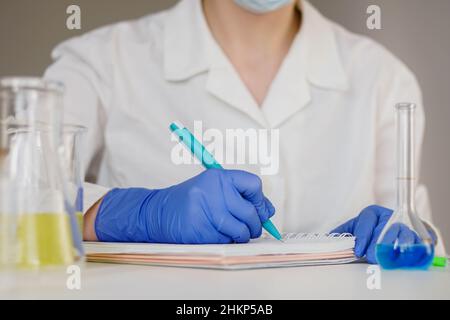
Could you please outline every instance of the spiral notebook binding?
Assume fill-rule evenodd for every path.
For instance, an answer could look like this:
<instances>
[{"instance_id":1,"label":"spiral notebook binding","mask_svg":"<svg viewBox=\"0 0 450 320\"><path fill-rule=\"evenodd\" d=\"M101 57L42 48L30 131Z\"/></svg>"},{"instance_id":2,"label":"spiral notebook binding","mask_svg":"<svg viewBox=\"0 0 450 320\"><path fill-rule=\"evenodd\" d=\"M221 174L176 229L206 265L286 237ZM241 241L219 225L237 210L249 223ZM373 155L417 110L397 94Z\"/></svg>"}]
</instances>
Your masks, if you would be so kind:
<instances>
[{"instance_id":1,"label":"spiral notebook binding","mask_svg":"<svg viewBox=\"0 0 450 320\"><path fill-rule=\"evenodd\" d=\"M329 234L317 233L285 233L282 235L284 240L300 239L307 240L313 240L332 239L340 239L353 237L353 235L348 233L333 233Z\"/></svg>"}]
</instances>

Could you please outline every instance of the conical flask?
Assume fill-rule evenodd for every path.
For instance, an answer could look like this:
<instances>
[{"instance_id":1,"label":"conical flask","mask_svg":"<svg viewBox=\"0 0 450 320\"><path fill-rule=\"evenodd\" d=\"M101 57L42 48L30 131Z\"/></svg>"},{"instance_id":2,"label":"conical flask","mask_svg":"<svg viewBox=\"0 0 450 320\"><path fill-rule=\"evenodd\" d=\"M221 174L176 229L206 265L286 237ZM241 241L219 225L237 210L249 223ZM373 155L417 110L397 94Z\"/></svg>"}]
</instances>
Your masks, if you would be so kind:
<instances>
[{"instance_id":1,"label":"conical flask","mask_svg":"<svg viewBox=\"0 0 450 320\"><path fill-rule=\"evenodd\" d=\"M0 107L3 111L0 119L1 161L0 165L2 193L0 197L0 268L37 269L70 265L82 256L80 233L71 208L68 204L66 176L61 159L61 127L62 123L61 108L63 89L59 84L35 78L2 78L0 82Z\"/></svg>"},{"instance_id":2,"label":"conical flask","mask_svg":"<svg viewBox=\"0 0 450 320\"><path fill-rule=\"evenodd\" d=\"M416 210L415 201L415 189L417 181L415 175L414 125L415 104L409 103L401 103L396 105L397 139L397 206L393 214L381 233L376 246L376 255L378 263L385 269L426 269L431 265L434 255L434 241L427 228L421 220Z\"/></svg>"}]
</instances>

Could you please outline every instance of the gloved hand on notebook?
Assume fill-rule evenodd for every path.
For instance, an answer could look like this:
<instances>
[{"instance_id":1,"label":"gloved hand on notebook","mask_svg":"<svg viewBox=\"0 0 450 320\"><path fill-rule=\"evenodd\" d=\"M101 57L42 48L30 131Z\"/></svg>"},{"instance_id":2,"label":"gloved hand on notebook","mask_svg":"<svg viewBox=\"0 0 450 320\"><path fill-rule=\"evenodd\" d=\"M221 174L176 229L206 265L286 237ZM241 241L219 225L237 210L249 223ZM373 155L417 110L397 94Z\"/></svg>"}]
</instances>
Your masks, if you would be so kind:
<instances>
[{"instance_id":1,"label":"gloved hand on notebook","mask_svg":"<svg viewBox=\"0 0 450 320\"><path fill-rule=\"evenodd\" d=\"M393 211L389 209L379 206L373 205L364 209L357 217L352 219L333 230L329 233L350 233L356 237L355 251L355 255L360 258L365 256L368 262L372 264L377 264L375 250L378 239L385 226L392 215ZM382 243L387 244L393 244L398 240L402 243L418 243L421 241L417 234L404 224L400 223L394 223L384 235ZM427 228L434 243L437 239L437 235L431 228Z\"/></svg>"},{"instance_id":2,"label":"gloved hand on notebook","mask_svg":"<svg viewBox=\"0 0 450 320\"><path fill-rule=\"evenodd\" d=\"M100 205L95 222L95 231L100 241L121 242L146 242L192 244L246 242L261 235L263 223L275 213L274 207L262 192L261 180L253 174L243 171L210 169L193 178L182 183L165 189L153 190L135 188L125 189L113 189L103 199Z\"/></svg>"},{"instance_id":3,"label":"gloved hand on notebook","mask_svg":"<svg viewBox=\"0 0 450 320\"><path fill-rule=\"evenodd\" d=\"M393 212L392 210L379 206L374 205L366 208L356 217L343 224L330 232L331 233L350 233L356 237L356 242L354 251L356 256L360 258L365 256L368 262L375 265L377 262L375 254L375 250L376 244L381 232L391 216ZM408 233L408 230L413 233L405 226L406 230L403 231Z\"/></svg>"}]
</instances>

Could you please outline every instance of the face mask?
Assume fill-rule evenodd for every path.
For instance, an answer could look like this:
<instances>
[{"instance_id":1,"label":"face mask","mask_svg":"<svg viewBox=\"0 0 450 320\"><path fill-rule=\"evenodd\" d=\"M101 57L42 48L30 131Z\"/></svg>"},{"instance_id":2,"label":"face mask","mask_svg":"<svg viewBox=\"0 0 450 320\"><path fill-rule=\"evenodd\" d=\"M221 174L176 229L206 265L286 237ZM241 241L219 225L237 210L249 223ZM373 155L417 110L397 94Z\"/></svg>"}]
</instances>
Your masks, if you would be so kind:
<instances>
[{"instance_id":1,"label":"face mask","mask_svg":"<svg viewBox=\"0 0 450 320\"><path fill-rule=\"evenodd\" d=\"M234 0L236 4L249 11L258 14L262 14L277 10L278 9L291 3L293 1L291 0Z\"/></svg>"}]
</instances>

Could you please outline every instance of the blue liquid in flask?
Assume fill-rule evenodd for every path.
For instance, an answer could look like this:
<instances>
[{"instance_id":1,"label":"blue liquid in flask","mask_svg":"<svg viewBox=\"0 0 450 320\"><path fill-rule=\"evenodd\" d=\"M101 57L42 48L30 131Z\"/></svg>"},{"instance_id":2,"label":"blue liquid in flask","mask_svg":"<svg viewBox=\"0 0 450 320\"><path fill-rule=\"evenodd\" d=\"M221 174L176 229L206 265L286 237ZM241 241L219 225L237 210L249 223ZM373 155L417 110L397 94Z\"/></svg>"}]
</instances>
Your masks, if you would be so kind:
<instances>
[{"instance_id":1,"label":"blue liquid in flask","mask_svg":"<svg viewBox=\"0 0 450 320\"><path fill-rule=\"evenodd\" d=\"M396 269L413 269L424 270L428 269L432 262L434 257L434 250L433 246L429 246L422 244L395 245L391 244L378 244L376 247L376 255L378 263L385 269L389 270Z\"/></svg>"}]
</instances>

